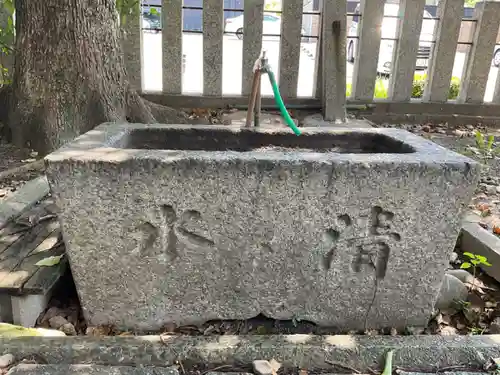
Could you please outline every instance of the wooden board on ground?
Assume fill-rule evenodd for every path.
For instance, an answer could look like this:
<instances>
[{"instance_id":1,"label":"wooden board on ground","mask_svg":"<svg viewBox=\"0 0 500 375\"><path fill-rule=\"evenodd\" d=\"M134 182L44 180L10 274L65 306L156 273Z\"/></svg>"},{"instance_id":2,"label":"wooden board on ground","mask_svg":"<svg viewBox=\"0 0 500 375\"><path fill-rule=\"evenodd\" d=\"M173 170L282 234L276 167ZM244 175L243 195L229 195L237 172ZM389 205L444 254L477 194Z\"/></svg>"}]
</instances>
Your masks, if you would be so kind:
<instances>
[{"instance_id":1,"label":"wooden board on ground","mask_svg":"<svg viewBox=\"0 0 500 375\"><path fill-rule=\"evenodd\" d=\"M59 223L54 212L54 204L51 198L47 198L39 204L0 230L0 294L18 295L35 294L45 294L57 281L67 268L67 263L63 256L61 263L49 267L39 266L35 264L46 257L64 255L64 248Z\"/></svg>"}]
</instances>

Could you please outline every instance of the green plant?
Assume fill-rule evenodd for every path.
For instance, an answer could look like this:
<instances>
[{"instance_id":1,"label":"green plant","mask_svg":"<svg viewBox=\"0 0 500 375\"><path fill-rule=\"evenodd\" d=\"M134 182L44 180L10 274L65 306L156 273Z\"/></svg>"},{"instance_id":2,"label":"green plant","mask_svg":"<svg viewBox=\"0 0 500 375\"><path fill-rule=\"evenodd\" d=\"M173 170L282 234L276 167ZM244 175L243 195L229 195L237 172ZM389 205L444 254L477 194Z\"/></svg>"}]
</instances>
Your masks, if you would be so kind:
<instances>
[{"instance_id":1,"label":"green plant","mask_svg":"<svg viewBox=\"0 0 500 375\"><path fill-rule=\"evenodd\" d=\"M477 150L479 151L482 157L484 162L488 159L493 157L498 151L494 144L495 138L493 135L489 135L487 138L485 134L476 129L475 136L475 141Z\"/></svg>"},{"instance_id":2,"label":"green plant","mask_svg":"<svg viewBox=\"0 0 500 375\"><path fill-rule=\"evenodd\" d=\"M416 73L414 79L412 90L412 98L421 98L423 95L426 83L426 74ZM375 83L374 94L374 99L384 99L388 98L388 90L385 83L383 79L377 78ZM450 89L448 99L455 99L458 97L460 86L460 79L456 77L452 77L450 84ZM352 84L348 83L346 86L346 96L350 97L352 93Z\"/></svg>"},{"instance_id":3,"label":"green plant","mask_svg":"<svg viewBox=\"0 0 500 375\"><path fill-rule=\"evenodd\" d=\"M474 283L475 283L477 267L480 265L486 266L490 266L492 265L488 262L487 257L475 254L468 252L464 252L463 255L469 258L469 261L466 261L461 264L460 268L463 269L468 269L472 268L473 270L473 275L472 288L474 288Z\"/></svg>"},{"instance_id":4,"label":"green plant","mask_svg":"<svg viewBox=\"0 0 500 375\"><path fill-rule=\"evenodd\" d=\"M4 11L7 15L7 21L4 27L0 29L0 49L3 55L8 56L12 54L13 50L14 34L15 36L14 17L15 9L13 0L0 0L1 2L0 4ZM11 78L8 69L5 65L5 62L0 60L0 86L6 85L11 83Z\"/></svg>"},{"instance_id":5,"label":"green plant","mask_svg":"<svg viewBox=\"0 0 500 375\"><path fill-rule=\"evenodd\" d=\"M137 15L139 12L139 0L116 0L116 8L120 17L120 25L123 26L125 25L128 17L131 16Z\"/></svg>"},{"instance_id":6,"label":"green plant","mask_svg":"<svg viewBox=\"0 0 500 375\"><path fill-rule=\"evenodd\" d=\"M380 79L377 79L375 83L374 94L374 98L379 99L384 99L388 97L388 92L386 86L385 88L384 80ZM346 97L350 97L352 93L352 84L347 82L346 87Z\"/></svg>"},{"instance_id":7,"label":"green plant","mask_svg":"<svg viewBox=\"0 0 500 375\"><path fill-rule=\"evenodd\" d=\"M425 88L427 80L427 74L423 73L417 73L414 75L414 79L412 93L412 98L422 98ZM450 83L450 87L448 97L449 101L457 98L459 94L460 86L460 79L457 77L452 77Z\"/></svg>"},{"instance_id":8,"label":"green plant","mask_svg":"<svg viewBox=\"0 0 500 375\"><path fill-rule=\"evenodd\" d=\"M265 10L278 11L280 10L280 2L276 0L269 0L271 1L266 1L264 7Z\"/></svg>"},{"instance_id":9,"label":"green plant","mask_svg":"<svg viewBox=\"0 0 500 375\"><path fill-rule=\"evenodd\" d=\"M464 0L464 5L467 7L475 7L476 3L481 0Z\"/></svg>"},{"instance_id":10,"label":"green plant","mask_svg":"<svg viewBox=\"0 0 500 375\"><path fill-rule=\"evenodd\" d=\"M481 335L485 332L486 328L474 327L470 327L469 330L470 334L473 335Z\"/></svg>"}]
</instances>

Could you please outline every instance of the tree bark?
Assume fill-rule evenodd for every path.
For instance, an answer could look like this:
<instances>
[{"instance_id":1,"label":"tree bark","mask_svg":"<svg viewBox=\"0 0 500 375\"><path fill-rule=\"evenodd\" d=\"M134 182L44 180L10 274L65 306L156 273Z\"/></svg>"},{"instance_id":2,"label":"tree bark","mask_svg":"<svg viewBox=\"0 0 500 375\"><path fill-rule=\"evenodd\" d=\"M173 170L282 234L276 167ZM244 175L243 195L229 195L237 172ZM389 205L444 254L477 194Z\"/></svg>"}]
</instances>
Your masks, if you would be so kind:
<instances>
[{"instance_id":1,"label":"tree bark","mask_svg":"<svg viewBox=\"0 0 500 375\"><path fill-rule=\"evenodd\" d=\"M72 140L77 136L104 122L127 121L144 123L159 122L186 122L182 113L164 107L160 110L154 105L141 98L138 93L130 88L125 68L121 44L119 21L114 0L16 0L16 55L10 109L8 120L11 131L13 143L21 147L30 147L44 154L49 152Z\"/></svg>"}]
</instances>

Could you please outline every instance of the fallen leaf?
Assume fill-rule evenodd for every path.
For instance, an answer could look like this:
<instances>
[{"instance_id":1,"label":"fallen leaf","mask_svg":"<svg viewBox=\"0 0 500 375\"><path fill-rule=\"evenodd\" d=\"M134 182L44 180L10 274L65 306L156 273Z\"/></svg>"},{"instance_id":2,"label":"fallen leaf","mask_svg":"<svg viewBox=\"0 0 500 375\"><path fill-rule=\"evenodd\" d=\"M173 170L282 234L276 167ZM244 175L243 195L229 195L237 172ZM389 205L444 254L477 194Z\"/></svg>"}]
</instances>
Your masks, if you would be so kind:
<instances>
[{"instance_id":1,"label":"fallen leaf","mask_svg":"<svg viewBox=\"0 0 500 375\"><path fill-rule=\"evenodd\" d=\"M493 233L499 235L500 235L500 226L498 225L494 225L493 228Z\"/></svg>"},{"instance_id":2,"label":"fallen leaf","mask_svg":"<svg viewBox=\"0 0 500 375\"><path fill-rule=\"evenodd\" d=\"M39 261L34 265L38 266L45 266L50 267L59 264L61 260L64 256L64 254L57 256L51 256L43 259Z\"/></svg>"}]
</instances>

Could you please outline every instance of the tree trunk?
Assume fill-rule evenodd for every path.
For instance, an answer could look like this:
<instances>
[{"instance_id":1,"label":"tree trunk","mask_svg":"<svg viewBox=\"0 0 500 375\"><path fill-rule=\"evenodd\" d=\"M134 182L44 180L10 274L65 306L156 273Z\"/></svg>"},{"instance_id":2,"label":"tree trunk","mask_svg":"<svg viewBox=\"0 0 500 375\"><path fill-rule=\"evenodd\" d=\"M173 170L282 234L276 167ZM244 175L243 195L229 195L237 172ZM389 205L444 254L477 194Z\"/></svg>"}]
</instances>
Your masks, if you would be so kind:
<instances>
[{"instance_id":1,"label":"tree trunk","mask_svg":"<svg viewBox=\"0 0 500 375\"><path fill-rule=\"evenodd\" d=\"M146 123L157 122L185 122L183 115L172 109L155 105L153 115L151 105L130 88L127 78L121 45L119 22L114 0L16 0L16 61L14 71L10 111L8 119L14 144L23 147L28 146L44 154L49 152L103 122L126 121Z\"/></svg>"}]
</instances>

